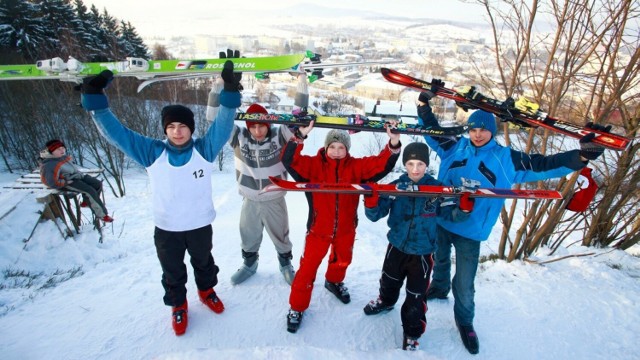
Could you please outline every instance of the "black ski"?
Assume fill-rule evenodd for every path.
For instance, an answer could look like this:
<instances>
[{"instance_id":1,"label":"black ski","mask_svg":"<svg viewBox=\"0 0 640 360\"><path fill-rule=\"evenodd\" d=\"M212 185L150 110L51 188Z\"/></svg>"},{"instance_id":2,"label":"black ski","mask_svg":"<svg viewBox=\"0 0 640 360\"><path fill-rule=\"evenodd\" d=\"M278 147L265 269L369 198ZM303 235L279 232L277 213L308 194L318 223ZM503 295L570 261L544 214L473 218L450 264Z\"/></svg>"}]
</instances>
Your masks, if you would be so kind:
<instances>
[{"instance_id":1,"label":"black ski","mask_svg":"<svg viewBox=\"0 0 640 360\"><path fill-rule=\"evenodd\" d=\"M314 127L325 128L331 128L347 130L355 132L363 131L378 132L386 132L386 126L387 122L383 120L374 120L362 115L346 115L326 116L307 114L302 115L282 114L237 113L235 120L242 121L260 122L276 124L282 124L296 126L307 126L312 121L314 121ZM426 135L440 137L454 136L462 134L467 130L467 126L443 127L427 127L411 124L401 123L391 130L394 133L398 133L410 135Z\"/></svg>"}]
</instances>

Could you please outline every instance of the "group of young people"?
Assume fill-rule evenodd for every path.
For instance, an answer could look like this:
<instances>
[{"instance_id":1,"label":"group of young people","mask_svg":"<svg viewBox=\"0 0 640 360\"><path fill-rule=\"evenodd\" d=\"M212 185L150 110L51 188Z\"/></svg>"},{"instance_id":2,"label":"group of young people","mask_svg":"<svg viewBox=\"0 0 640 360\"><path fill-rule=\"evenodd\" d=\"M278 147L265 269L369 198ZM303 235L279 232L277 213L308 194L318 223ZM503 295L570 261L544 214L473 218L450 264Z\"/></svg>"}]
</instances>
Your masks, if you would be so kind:
<instances>
[{"instance_id":1,"label":"group of young people","mask_svg":"<svg viewBox=\"0 0 640 360\"><path fill-rule=\"evenodd\" d=\"M184 254L189 253L200 300L215 313L224 312L224 306L214 289L218 282L218 269L212 255L212 222L216 215L211 196L211 175L214 159L227 141L234 150L237 182L243 202L239 223L243 264L231 277L231 284L240 284L256 273L262 236L265 229L276 247L282 276L291 287L287 317L287 331L296 333L309 306L318 268L329 253L324 287L345 305L351 301L350 294L344 282L353 254L360 198L357 194L306 193L309 209L304 247L297 271L294 270L287 211L284 193L259 194L272 176L310 182L353 183L378 182L392 171L401 154L405 172L392 183L461 185L462 178L473 179L483 187L509 188L518 183L557 177L579 170L604 151L586 138L580 141L581 149L548 156L518 152L496 142L496 120L492 114L477 110L468 119L469 135L447 138L425 137L426 143L414 142L402 149L400 135L393 132L393 121L386 126L389 141L377 155L358 158L350 155L351 140L347 131L329 130L324 144L315 155L303 155L304 142L314 125L294 129L249 122L243 127L234 125L235 112L241 103L241 73L234 72L232 61L227 61L222 72L222 83L214 94L216 109L209 128L202 138L193 137L195 122L193 112L183 105L170 105L162 109L161 122L166 136L164 140L145 137L125 127L110 110L104 89L113 78L109 70L85 80L82 86L82 104L104 136L128 156L146 168L151 181L154 210L154 240L162 271L165 304L171 307L172 326L177 336L184 334L188 326L187 277ZM505 201L497 199L461 197L454 202L430 197L391 197L374 193L364 198L365 216L373 222L387 217L389 241L382 266L378 296L363 308L365 315L382 314L393 309L404 285L405 299L400 311L404 336L402 349L415 350L426 327L427 300L446 298L450 290L454 298L454 318L464 345L471 354L479 353L479 342L474 326L474 281L478 265L480 244L487 239ZM425 91L419 95L418 116L425 126L439 126L428 104L435 92ZM441 158L437 180L427 173L430 155L429 146ZM455 275L451 278L451 246L455 249ZM267 113L266 109L254 103L247 112ZM220 57L238 57L239 53L230 51Z\"/></svg>"}]
</instances>

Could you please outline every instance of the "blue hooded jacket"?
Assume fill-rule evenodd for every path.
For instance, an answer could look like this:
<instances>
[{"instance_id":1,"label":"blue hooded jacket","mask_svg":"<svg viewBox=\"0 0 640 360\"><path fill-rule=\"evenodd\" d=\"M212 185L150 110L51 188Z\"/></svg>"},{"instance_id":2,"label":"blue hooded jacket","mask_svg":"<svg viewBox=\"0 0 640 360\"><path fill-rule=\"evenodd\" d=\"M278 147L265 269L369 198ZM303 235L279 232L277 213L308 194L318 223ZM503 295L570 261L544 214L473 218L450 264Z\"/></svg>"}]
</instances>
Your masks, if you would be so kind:
<instances>
[{"instance_id":1,"label":"blue hooded jacket","mask_svg":"<svg viewBox=\"0 0 640 360\"><path fill-rule=\"evenodd\" d=\"M440 199L432 197L415 197L405 196L389 197L381 194L377 206L373 208L365 208L365 214L368 219L374 222L389 215L387 222L390 229L387 234L388 241L395 247L405 253L416 255L424 255L433 253L436 249L436 220ZM417 184L422 185L438 185L442 184L430 175L426 174ZM404 174L390 184L405 183L414 183L405 172Z\"/></svg>"},{"instance_id":2,"label":"blue hooded jacket","mask_svg":"<svg viewBox=\"0 0 640 360\"><path fill-rule=\"evenodd\" d=\"M425 136L426 143L441 157L438 178L444 185L461 186L461 178L473 179L480 182L480 187L489 188L511 188L516 184L560 177L581 169L587 164L580 159L579 150L573 150L553 155L528 154L505 147L497 143L493 136L488 143L481 147L475 147L468 137L440 138ZM460 222L454 222L445 218L438 218L438 224L447 230L451 232L472 240L483 241L487 239L498 218L504 203L504 199L476 198L474 208L467 220ZM433 125L438 123L429 106L425 105L418 108L419 124Z\"/></svg>"}]
</instances>

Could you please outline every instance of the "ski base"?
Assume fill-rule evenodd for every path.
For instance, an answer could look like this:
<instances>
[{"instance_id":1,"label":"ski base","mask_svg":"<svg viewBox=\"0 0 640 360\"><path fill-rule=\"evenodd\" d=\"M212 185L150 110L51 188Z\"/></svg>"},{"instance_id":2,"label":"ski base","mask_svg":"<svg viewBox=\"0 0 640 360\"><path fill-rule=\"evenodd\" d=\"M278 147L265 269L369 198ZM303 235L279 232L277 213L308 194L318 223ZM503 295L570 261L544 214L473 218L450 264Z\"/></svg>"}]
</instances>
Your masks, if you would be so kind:
<instances>
[{"instance_id":1,"label":"ski base","mask_svg":"<svg viewBox=\"0 0 640 360\"><path fill-rule=\"evenodd\" d=\"M462 187L445 186L423 185L416 185L404 183L392 184L375 184L323 183L309 183L289 181L273 177L270 177L272 184L266 186L261 192L284 191L319 192L342 194L372 194L375 189L380 195L399 196L430 197L457 197L462 196L465 192L470 192L470 197L477 198L529 199L562 199L562 194L554 190L506 189L494 188L482 188L471 191Z\"/></svg>"}]
</instances>

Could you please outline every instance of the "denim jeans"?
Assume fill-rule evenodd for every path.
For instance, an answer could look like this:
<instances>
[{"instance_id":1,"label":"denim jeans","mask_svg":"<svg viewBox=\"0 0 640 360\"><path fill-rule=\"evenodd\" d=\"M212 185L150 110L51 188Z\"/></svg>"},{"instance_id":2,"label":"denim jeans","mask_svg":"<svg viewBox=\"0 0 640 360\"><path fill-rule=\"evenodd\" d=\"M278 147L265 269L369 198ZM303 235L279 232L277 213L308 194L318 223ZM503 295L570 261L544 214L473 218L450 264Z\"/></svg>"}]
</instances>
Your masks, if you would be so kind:
<instances>
[{"instance_id":1,"label":"denim jeans","mask_svg":"<svg viewBox=\"0 0 640 360\"><path fill-rule=\"evenodd\" d=\"M475 294L474 282L477 270L479 258L480 242L463 237L450 232L439 226L437 232L437 249L434 255L434 266L433 277L431 287L447 291L451 287L454 298L454 316L458 324L463 325L472 325L475 313L474 293ZM451 245L455 248L456 267L453 279L451 279Z\"/></svg>"}]
</instances>

